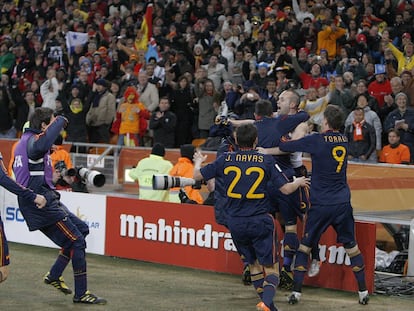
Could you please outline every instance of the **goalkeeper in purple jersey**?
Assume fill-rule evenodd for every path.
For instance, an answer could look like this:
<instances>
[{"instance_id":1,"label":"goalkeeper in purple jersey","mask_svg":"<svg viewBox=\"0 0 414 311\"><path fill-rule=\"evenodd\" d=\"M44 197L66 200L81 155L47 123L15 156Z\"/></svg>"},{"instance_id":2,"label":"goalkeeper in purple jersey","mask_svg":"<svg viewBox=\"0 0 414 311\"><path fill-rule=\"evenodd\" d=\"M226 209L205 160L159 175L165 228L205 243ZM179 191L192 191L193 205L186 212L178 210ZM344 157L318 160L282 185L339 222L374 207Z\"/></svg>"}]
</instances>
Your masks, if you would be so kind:
<instances>
[{"instance_id":1,"label":"goalkeeper in purple jersey","mask_svg":"<svg viewBox=\"0 0 414 311\"><path fill-rule=\"evenodd\" d=\"M304 177L296 178L290 183L276 168L275 162L272 156L260 154L255 150L257 142L257 128L251 124L246 124L238 127L235 136L236 142L239 148L237 151L225 153L212 162L204 167L200 168L207 157L198 152L194 156L194 180L209 180L215 177L216 183L216 191L221 192L226 209L226 215L227 225L240 253L244 256L249 263L252 282L261 300L257 305L258 310L272 311L276 310L273 300L279 280L279 269L276 254L276 248L274 236L275 230L273 217L269 213L271 205L267 191L270 183L284 194L295 192L300 186L308 186L309 179Z\"/></svg>"},{"instance_id":2,"label":"goalkeeper in purple jersey","mask_svg":"<svg viewBox=\"0 0 414 311\"><path fill-rule=\"evenodd\" d=\"M15 182L7 176L6 171L1 153L0 154L0 185L9 191L28 200L33 201L39 209L44 207L46 204L46 200L44 196L38 195L31 190L23 187ZM8 276L8 266L10 262L8 245L6 237L4 230L4 226L0 214L0 283L6 280Z\"/></svg>"},{"instance_id":3,"label":"goalkeeper in purple jersey","mask_svg":"<svg viewBox=\"0 0 414 311\"><path fill-rule=\"evenodd\" d=\"M333 227L337 234L337 241L343 244L351 262L352 269L358 284L359 304L367 304L369 299L365 278L365 269L363 257L358 247L355 237L355 225L352 207L350 201L350 191L347 181L346 171L347 167L347 157L348 141L346 136L339 132L344 123L344 114L340 108L329 104L324 113L322 132L304 136L305 130L300 131L301 127L292 135L292 140L280 142L280 151L291 152L299 151L309 153L312 161L312 181L310 189L310 196L311 208L309 209L303 237L296 256L294 274L294 284L292 293L288 297L289 304L295 304L300 300L304 276L308 266L308 256L315 241L319 241L321 236L329 226Z\"/></svg>"}]
</instances>

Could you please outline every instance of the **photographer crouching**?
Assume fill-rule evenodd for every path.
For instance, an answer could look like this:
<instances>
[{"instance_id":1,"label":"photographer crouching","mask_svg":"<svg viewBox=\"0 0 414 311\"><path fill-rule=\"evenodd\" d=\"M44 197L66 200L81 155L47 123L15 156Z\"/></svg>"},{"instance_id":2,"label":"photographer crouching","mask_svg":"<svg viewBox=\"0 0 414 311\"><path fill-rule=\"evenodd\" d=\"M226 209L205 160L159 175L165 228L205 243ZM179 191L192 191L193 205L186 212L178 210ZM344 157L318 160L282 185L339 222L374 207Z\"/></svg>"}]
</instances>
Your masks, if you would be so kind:
<instances>
[{"instance_id":1,"label":"photographer crouching","mask_svg":"<svg viewBox=\"0 0 414 311\"><path fill-rule=\"evenodd\" d=\"M62 145L63 141L61 134L55 141L51 149L51 157L53 168L53 177L52 181L56 188L56 190L70 191L77 192L89 193L87 185L92 185L96 187L101 187L105 184L106 180L105 176L99 172L94 170L89 170L88 168L78 167L73 167L69 152L65 150Z\"/></svg>"}]
</instances>

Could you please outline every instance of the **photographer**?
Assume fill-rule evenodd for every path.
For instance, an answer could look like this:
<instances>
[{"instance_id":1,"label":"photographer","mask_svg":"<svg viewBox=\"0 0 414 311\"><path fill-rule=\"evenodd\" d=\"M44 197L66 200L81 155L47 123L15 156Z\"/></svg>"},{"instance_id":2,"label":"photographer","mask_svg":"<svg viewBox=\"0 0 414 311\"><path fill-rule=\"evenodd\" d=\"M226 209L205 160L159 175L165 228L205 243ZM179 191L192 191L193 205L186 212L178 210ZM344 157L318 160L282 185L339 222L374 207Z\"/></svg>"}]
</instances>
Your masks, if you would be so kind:
<instances>
[{"instance_id":1,"label":"photographer","mask_svg":"<svg viewBox=\"0 0 414 311\"><path fill-rule=\"evenodd\" d=\"M54 168L53 173L53 177L52 181L56 188L56 190L60 190L74 192L78 192L89 193L86 183L79 173L79 169L73 168L68 169L64 161L59 161L52 167Z\"/></svg>"}]
</instances>

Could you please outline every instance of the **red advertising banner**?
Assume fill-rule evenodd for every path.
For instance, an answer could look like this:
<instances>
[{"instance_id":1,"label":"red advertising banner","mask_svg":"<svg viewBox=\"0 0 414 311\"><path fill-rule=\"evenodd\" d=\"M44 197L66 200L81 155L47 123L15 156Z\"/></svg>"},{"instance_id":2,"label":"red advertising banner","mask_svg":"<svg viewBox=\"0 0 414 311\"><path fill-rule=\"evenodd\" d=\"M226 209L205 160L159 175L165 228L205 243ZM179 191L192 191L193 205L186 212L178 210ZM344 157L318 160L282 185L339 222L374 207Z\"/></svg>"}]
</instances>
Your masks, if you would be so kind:
<instances>
[{"instance_id":1,"label":"red advertising banner","mask_svg":"<svg viewBox=\"0 0 414 311\"><path fill-rule=\"evenodd\" d=\"M322 264L319 275L313 278L305 277L305 284L315 286L350 291L357 291L358 287L352 270L350 266L350 261L342 245L336 243L336 232L330 227L322 237L319 243L320 249L320 257ZM356 231L357 241L365 262L365 271L368 290L372 293L374 286L375 254L376 230L376 226L372 223L356 222Z\"/></svg>"},{"instance_id":2,"label":"red advertising banner","mask_svg":"<svg viewBox=\"0 0 414 311\"><path fill-rule=\"evenodd\" d=\"M215 223L213 207L207 206L158 202L107 196L106 238L105 253L107 255L178 266L234 274L241 274L242 266L240 258L234 247L230 234L226 228ZM320 241L321 249L320 254L323 262L319 276L305 279L304 284L350 291L356 291L357 287L348 257L343 247L336 244L336 233L330 228L324 235ZM372 293L374 285L375 245L375 224L357 222L356 229L359 246L364 256L368 288Z\"/></svg>"},{"instance_id":3,"label":"red advertising banner","mask_svg":"<svg viewBox=\"0 0 414 311\"><path fill-rule=\"evenodd\" d=\"M234 246L230 234L226 228L215 223L214 216L214 208L210 206L170 203L113 197L107 197L107 208L106 255L115 256L159 263L234 274L241 273L242 267L241 260Z\"/></svg>"}]
</instances>

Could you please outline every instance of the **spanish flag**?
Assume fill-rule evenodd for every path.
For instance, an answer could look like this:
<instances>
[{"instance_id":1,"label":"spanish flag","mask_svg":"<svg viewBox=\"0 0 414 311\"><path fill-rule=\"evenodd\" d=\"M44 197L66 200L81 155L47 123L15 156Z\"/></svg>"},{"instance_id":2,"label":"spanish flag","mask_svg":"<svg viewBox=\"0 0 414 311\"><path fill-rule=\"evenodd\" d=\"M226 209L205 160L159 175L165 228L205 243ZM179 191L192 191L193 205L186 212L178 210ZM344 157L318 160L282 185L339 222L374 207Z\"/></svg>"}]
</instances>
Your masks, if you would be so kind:
<instances>
[{"instance_id":1,"label":"spanish flag","mask_svg":"<svg viewBox=\"0 0 414 311\"><path fill-rule=\"evenodd\" d=\"M147 50L147 47L148 43L152 36L152 22L153 8L153 4L151 3L147 5L146 12L141 25L140 32L143 36L138 36L135 40L135 46L137 50L142 49Z\"/></svg>"}]
</instances>

